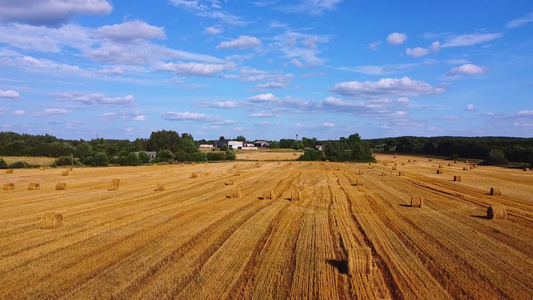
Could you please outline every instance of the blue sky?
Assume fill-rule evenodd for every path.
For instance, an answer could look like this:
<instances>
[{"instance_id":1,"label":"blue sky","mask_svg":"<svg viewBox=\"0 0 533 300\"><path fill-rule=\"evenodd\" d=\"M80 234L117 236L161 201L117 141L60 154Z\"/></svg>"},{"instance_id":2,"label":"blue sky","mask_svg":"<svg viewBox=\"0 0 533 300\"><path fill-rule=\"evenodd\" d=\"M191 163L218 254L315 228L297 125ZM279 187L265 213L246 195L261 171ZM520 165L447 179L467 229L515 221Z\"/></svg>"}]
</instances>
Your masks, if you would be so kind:
<instances>
[{"instance_id":1,"label":"blue sky","mask_svg":"<svg viewBox=\"0 0 533 300\"><path fill-rule=\"evenodd\" d=\"M276 139L300 136L334 139L358 132L364 138L410 135L434 136L441 135L477 136L482 135L533 136L533 1L353 1L341 0L255 1L181 0L153 1L59 0L0 0L0 130L34 134L49 134L72 139L100 137L126 139L149 136L151 131L163 129L192 133L196 140L243 135L249 139Z\"/></svg>"}]
</instances>

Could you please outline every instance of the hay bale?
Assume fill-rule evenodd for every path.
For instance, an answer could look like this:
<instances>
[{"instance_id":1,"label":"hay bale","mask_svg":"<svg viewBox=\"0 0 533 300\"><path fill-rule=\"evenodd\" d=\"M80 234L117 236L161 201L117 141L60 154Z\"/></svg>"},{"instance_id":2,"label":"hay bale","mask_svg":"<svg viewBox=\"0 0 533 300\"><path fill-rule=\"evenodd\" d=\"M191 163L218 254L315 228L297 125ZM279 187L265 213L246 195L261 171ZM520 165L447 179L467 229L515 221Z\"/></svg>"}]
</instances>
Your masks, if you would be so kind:
<instances>
[{"instance_id":1,"label":"hay bale","mask_svg":"<svg viewBox=\"0 0 533 300\"><path fill-rule=\"evenodd\" d=\"M467 160L465 160L465 163L469 163L469 161Z\"/></svg>"},{"instance_id":2,"label":"hay bale","mask_svg":"<svg viewBox=\"0 0 533 300\"><path fill-rule=\"evenodd\" d=\"M384 176L384 177L388 175L387 172L382 172L382 175L380 176Z\"/></svg>"},{"instance_id":3,"label":"hay bale","mask_svg":"<svg viewBox=\"0 0 533 300\"><path fill-rule=\"evenodd\" d=\"M491 187L490 191L490 195L495 196L501 196L502 194L501 188L497 188Z\"/></svg>"},{"instance_id":4,"label":"hay bale","mask_svg":"<svg viewBox=\"0 0 533 300\"><path fill-rule=\"evenodd\" d=\"M454 164L458 163L457 159L456 161L455 159Z\"/></svg>"},{"instance_id":5,"label":"hay bale","mask_svg":"<svg viewBox=\"0 0 533 300\"><path fill-rule=\"evenodd\" d=\"M399 171L398 177L399 176L405 176L405 172L403 171Z\"/></svg>"},{"instance_id":6,"label":"hay bale","mask_svg":"<svg viewBox=\"0 0 533 300\"><path fill-rule=\"evenodd\" d=\"M235 164L234 163L232 167L233 169L237 168L237 165Z\"/></svg>"},{"instance_id":7,"label":"hay bale","mask_svg":"<svg viewBox=\"0 0 533 300\"><path fill-rule=\"evenodd\" d=\"M411 162L410 158L408 161L409 162Z\"/></svg>"},{"instance_id":8,"label":"hay bale","mask_svg":"<svg viewBox=\"0 0 533 300\"><path fill-rule=\"evenodd\" d=\"M363 175L364 174L363 171L359 170L358 173L358 175Z\"/></svg>"},{"instance_id":9,"label":"hay bale","mask_svg":"<svg viewBox=\"0 0 533 300\"><path fill-rule=\"evenodd\" d=\"M487 218L490 219L504 219L504 221L507 217L507 214L505 208L502 206L496 205L492 205L494 206L489 206L487 209Z\"/></svg>"},{"instance_id":10,"label":"hay bale","mask_svg":"<svg viewBox=\"0 0 533 300\"><path fill-rule=\"evenodd\" d=\"M394 166L393 165L392 170L397 170L397 168L398 167Z\"/></svg>"},{"instance_id":11,"label":"hay bale","mask_svg":"<svg viewBox=\"0 0 533 300\"><path fill-rule=\"evenodd\" d=\"M405 163L403 162L400 164L403 166L405 166Z\"/></svg>"},{"instance_id":12,"label":"hay bale","mask_svg":"<svg viewBox=\"0 0 533 300\"><path fill-rule=\"evenodd\" d=\"M324 162L328 163L331 161L327 160Z\"/></svg>"},{"instance_id":13,"label":"hay bale","mask_svg":"<svg viewBox=\"0 0 533 300\"><path fill-rule=\"evenodd\" d=\"M429 162L433 161L431 160L433 159L429 159Z\"/></svg>"},{"instance_id":14,"label":"hay bale","mask_svg":"<svg viewBox=\"0 0 533 300\"><path fill-rule=\"evenodd\" d=\"M41 166L40 165L39 170L44 171L42 170L46 170L46 167L45 166Z\"/></svg>"},{"instance_id":15,"label":"hay bale","mask_svg":"<svg viewBox=\"0 0 533 300\"><path fill-rule=\"evenodd\" d=\"M461 181L461 176L456 175L455 177L454 175L454 181L459 182Z\"/></svg>"},{"instance_id":16,"label":"hay bale","mask_svg":"<svg viewBox=\"0 0 533 300\"><path fill-rule=\"evenodd\" d=\"M397 163L394 163L394 166L397 166Z\"/></svg>"},{"instance_id":17,"label":"hay bale","mask_svg":"<svg viewBox=\"0 0 533 300\"><path fill-rule=\"evenodd\" d=\"M69 171L63 171L61 175L64 176L68 176L69 175Z\"/></svg>"},{"instance_id":18,"label":"hay bale","mask_svg":"<svg viewBox=\"0 0 533 300\"><path fill-rule=\"evenodd\" d=\"M232 191L230 197L231 198L241 198L242 196L241 190L238 188L233 190Z\"/></svg>"},{"instance_id":19,"label":"hay bale","mask_svg":"<svg viewBox=\"0 0 533 300\"><path fill-rule=\"evenodd\" d=\"M439 165L438 168L442 169L444 167L441 165Z\"/></svg>"},{"instance_id":20,"label":"hay bale","mask_svg":"<svg viewBox=\"0 0 533 300\"><path fill-rule=\"evenodd\" d=\"M413 162L416 162L416 160L413 160Z\"/></svg>"},{"instance_id":21,"label":"hay bale","mask_svg":"<svg viewBox=\"0 0 533 300\"><path fill-rule=\"evenodd\" d=\"M530 169L526 167L526 168L523 169L523 171L530 171Z\"/></svg>"},{"instance_id":22,"label":"hay bale","mask_svg":"<svg viewBox=\"0 0 533 300\"><path fill-rule=\"evenodd\" d=\"M367 164L370 166L373 164L370 162Z\"/></svg>"},{"instance_id":23,"label":"hay bale","mask_svg":"<svg viewBox=\"0 0 533 300\"><path fill-rule=\"evenodd\" d=\"M15 190L15 186L14 183L6 183L5 185L4 183L3 190Z\"/></svg>"},{"instance_id":24,"label":"hay bale","mask_svg":"<svg viewBox=\"0 0 533 300\"><path fill-rule=\"evenodd\" d=\"M364 180L360 179L357 179L356 182L356 186L364 186Z\"/></svg>"},{"instance_id":25,"label":"hay bale","mask_svg":"<svg viewBox=\"0 0 533 300\"><path fill-rule=\"evenodd\" d=\"M469 169L473 169L473 166L469 166Z\"/></svg>"},{"instance_id":26,"label":"hay bale","mask_svg":"<svg viewBox=\"0 0 533 300\"><path fill-rule=\"evenodd\" d=\"M474 169L477 168L477 165L472 165L472 166Z\"/></svg>"},{"instance_id":27,"label":"hay bale","mask_svg":"<svg viewBox=\"0 0 533 300\"><path fill-rule=\"evenodd\" d=\"M110 191L114 191L119 189L120 179L116 178L112 179L111 185L109 189L107 190Z\"/></svg>"},{"instance_id":28,"label":"hay bale","mask_svg":"<svg viewBox=\"0 0 533 300\"><path fill-rule=\"evenodd\" d=\"M198 172L192 172L190 178L198 178Z\"/></svg>"},{"instance_id":29,"label":"hay bale","mask_svg":"<svg viewBox=\"0 0 533 300\"><path fill-rule=\"evenodd\" d=\"M448 166L451 167L453 165L450 163L448 163Z\"/></svg>"},{"instance_id":30,"label":"hay bale","mask_svg":"<svg viewBox=\"0 0 533 300\"><path fill-rule=\"evenodd\" d=\"M60 214L48 212L44 214L41 218L41 228L44 229L50 229L57 228L61 226L62 226L62 222L63 218L62 214Z\"/></svg>"},{"instance_id":31,"label":"hay bale","mask_svg":"<svg viewBox=\"0 0 533 300\"><path fill-rule=\"evenodd\" d=\"M57 183L56 186L56 188L54 189L59 190L65 190L67 185L65 184L67 183Z\"/></svg>"},{"instance_id":32,"label":"hay bale","mask_svg":"<svg viewBox=\"0 0 533 300\"><path fill-rule=\"evenodd\" d=\"M13 173L13 169L8 169L7 168L6 173Z\"/></svg>"},{"instance_id":33,"label":"hay bale","mask_svg":"<svg viewBox=\"0 0 533 300\"><path fill-rule=\"evenodd\" d=\"M441 169L437 169L437 174L443 174L443 170Z\"/></svg>"},{"instance_id":34,"label":"hay bale","mask_svg":"<svg viewBox=\"0 0 533 300\"><path fill-rule=\"evenodd\" d=\"M40 185L37 183L30 183L28 186L28 190L40 190Z\"/></svg>"},{"instance_id":35,"label":"hay bale","mask_svg":"<svg viewBox=\"0 0 533 300\"><path fill-rule=\"evenodd\" d=\"M354 186L357 185L357 180L351 177L348 178L350 185Z\"/></svg>"},{"instance_id":36,"label":"hay bale","mask_svg":"<svg viewBox=\"0 0 533 300\"><path fill-rule=\"evenodd\" d=\"M469 168L463 167L463 171L467 171L468 169Z\"/></svg>"},{"instance_id":37,"label":"hay bale","mask_svg":"<svg viewBox=\"0 0 533 300\"><path fill-rule=\"evenodd\" d=\"M157 166L157 163L153 163L152 166Z\"/></svg>"},{"instance_id":38,"label":"hay bale","mask_svg":"<svg viewBox=\"0 0 533 300\"><path fill-rule=\"evenodd\" d=\"M165 189L165 185L163 184L159 184L154 191L164 191Z\"/></svg>"},{"instance_id":39,"label":"hay bale","mask_svg":"<svg viewBox=\"0 0 533 300\"><path fill-rule=\"evenodd\" d=\"M231 179L229 180L224 184L227 185L234 185L234 180Z\"/></svg>"},{"instance_id":40,"label":"hay bale","mask_svg":"<svg viewBox=\"0 0 533 300\"><path fill-rule=\"evenodd\" d=\"M291 191L291 193L290 197L291 201L300 201L301 199L301 192L298 190L294 191Z\"/></svg>"},{"instance_id":41,"label":"hay bale","mask_svg":"<svg viewBox=\"0 0 533 300\"><path fill-rule=\"evenodd\" d=\"M241 174L241 172L240 171L236 171L234 175L235 176L240 176Z\"/></svg>"},{"instance_id":42,"label":"hay bale","mask_svg":"<svg viewBox=\"0 0 533 300\"><path fill-rule=\"evenodd\" d=\"M423 204L423 196L411 196L411 207L415 207L422 208Z\"/></svg>"},{"instance_id":43,"label":"hay bale","mask_svg":"<svg viewBox=\"0 0 533 300\"><path fill-rule=\"evenodd\" d=\"M264 191L263 193L263 197L261 197L265 200L272 199L274 199L274 191L272 190L267 190L269 191Z\"/></svg>"},{"instance_id":44,"label":"hay bale","mask_svg":"<svg viewBox=\"0 0 533 300\"><path fill-rule=\"evenodd\" d=\"M364 275L365 273L368 277L372 272L372 258L371 249L368 247L359 247L361 248L349 249L348 252L348 271L350 275L355 276L359 274Z\"/></svg>"}]
</instances>

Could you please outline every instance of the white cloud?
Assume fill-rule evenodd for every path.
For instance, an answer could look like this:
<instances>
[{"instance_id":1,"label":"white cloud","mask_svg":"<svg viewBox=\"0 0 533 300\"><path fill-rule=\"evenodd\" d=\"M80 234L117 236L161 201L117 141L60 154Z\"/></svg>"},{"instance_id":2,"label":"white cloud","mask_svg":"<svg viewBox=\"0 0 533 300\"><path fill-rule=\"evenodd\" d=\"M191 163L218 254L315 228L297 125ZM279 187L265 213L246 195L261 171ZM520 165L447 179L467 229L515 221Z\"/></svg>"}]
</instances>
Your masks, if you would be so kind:
<instances>
[{"instance_id":1,"label":"white cloud","mask_svg":"<svg viewBox=\"0 0 533 300\"><path fill-rule=\"evenodd\" d=\"M507 23L507 27L510 28L515 28L520 27L528 23L529 23L533 22L533 12L521 18L515 19Z\"/></svg>"},{"instance_id":2,"label":"white cloud","mask_svg":"<svg viewBox=\"0 0 533 300\"><path fill-rule=\"evenodd\" d=\"M332 128L336 126L336 124L332 122L325 122L319 125L322 127L331 128Z\"/></svg>"},{"instance_id":3,"label":"white cloud","mask_svg":"<svg viewBox=\"0 0 533 300\"><path fill-rule=\"evenodd\" d=\"M55 93L49 94L53 97L58 101L71 101L87 105L94 104L111 105L109 106L118 105L128 105L133 104L134 100L134 95L129 95L121 97L113 97L115 98L106 97L100 93L86 93L74 92L72 93Z\"/></svg>"},{"instance_id":4,"label":"white cloud","mask_svg":"<svg viewBox=\"0 0 533 300\"><path fill-rule=\"evenodd\" d=\"M35 112L34 116L44 116L42 117L57 115L64 115L70 113L70 111L66 109L62 108L46 108L48 109L43 109L45 110Z\"/></svg>"},{"instance_id":5,"label":"white cloud","mask_svg":"<svg viewBox=\"0 0 533 300\"><path fill-rule=\"evenodd\" d=\"M217 49L235 49L233 48L243 49L260 46L261 44L261 40L255 37L242 35L238 37L240 38L234 40L221 42L216 48Z\"/></svg>"},{"instance_id":6,"label":"white cloud","mask_svg":"<svg viewBox=\"0 0 533 300\"><path fill-rule=\"evenodd\" d=\"M473 64L464 64L460 66L452 68L447 74L448 76L461 75L459 74L468 75L472 75L481 74L485 73L486 69Z\"/></svg>"},{"instance_id":7,"label":"white cloud","mask_svg":"<svg viewBox=\"0 0 533 300\"><path fill-rule=\"evenodd\" d=\"M285 58L290 59L288 60L294 59L306 66L315 66L324 64L325 60L316 56L321 52L318 48L302 47L298 46L303 44L301 43L314 37L318 37L315 43L324 43L329 42L330 36L320 36L304 34L297 32L290 31L274 37L274 42L269 45L269 50L276 50L282 52Z\"/></svg>"},{"instance_id":8,"label":"white cloud","mask_svg":"<svg viewBox=\"0 0 533 300\"><path fill-rule=\"evenodd\" d=\"M41 0L37 1L31 0L19 0L15 1L5 0L0 2L2 9L0 9L0 22L9 22L26 23L38 25L55 25L66 22L70 18L76 15L103 15L111 13L113 6L106 0Z\"/></svg>"},{"instance_id":9,"label":"white cloud","mask_svg":"<svg viewBox=\"0 0 533 300\"><path fill-rule=\"evenodd\" d=\"M205 77L214 76L215 73L217 73L234 69L236 65L232 62L224 64L213 64L199 63L195 62L187 63L180 62L178 63L169 63L161 65L156 70L165 71L169 71L174 72L181 75L188 76L198 76Z\"/></svg>"},{"instance_id":10,"label":"white cloud","mask_svg":"<svg viewBox=\"0 0 533 300\"><path fill-rule=\"evenodd\" d=\"M208 34L215 35L219 34L223 32L223 28L219 27L208 27L206 28L205 29L205 30Z\"/></svg>"},{"instance_id":11,"label":"white cloud","mask_svg":"<svg viewBox=\"0 0 533 300\"><path fill-rule=\"evenodd\" d=\"M297 59L295 58L294 58L290 61L291 63L292 64L300 68L306 67L305 66L305 65Z\"/></svg>"},{"instance_id":12,"label":"white cloud","mask_svg":"<svg viewBox=\"0 0 533 300\"><path fill-rule=\"evenodd\" d=\"M516 114L519 116L526 116L530 117L529 116L533 117L533 110L522 110L524 111L520 111Z\"/></svg>"},{"instance_id":13,"label":"white cloud","mask_svg":"<svg viewBox=\"0 0 533 300\"><path fill-rule=\"evenodd\" d=\"M123 120L136 121L145 121L146 119L146 115L142 112L136 111L134 112L108 112L101 115L101 117L108 119L115 118L119 118Z\"/></svg>"},{"instance_id":14,"label":"white cloud","mask_svg":"<svg viewBox=\"0 0 533 300\"><path fill-rule=\"evenodd\" d=\"M202 103L198 106L214 108L227 109L232 109L241 107L243 105L239 102L233 101L219 101L215 102L210 102Z\"/></svg>"},{"instance_id":15,"label":"white cloud","mask_svg":"<svg viewBox=\"0 0 533 300\"><path fill-rule=\"evenodd\" d=\"M177 7L185 10L197 16L215 19L218 19L222 22L235 25L246 25L248 22L243 21L241 17L230 14L221 10L220 2L216 2L212 0L170 0L170 3Z\"/></svg>"},{"instance_id":16,"label":"white cloud","mask_svg":"<svg viewBox=\"0 0 533 300\"><path fill-rule=\"evenodd\" d=\"M406 54L415 58L422 57L428 55L431 51L427 49L421 47L418 47L414 48L407 48L406 50Z\"/></svg>"},{"instance_id":17,"label":"white cloud","mask_svg":"<svg viewBox=\"0 0 533 300\"><path fill-rule=\"evenodd\" d=\"M20 98L20 94L17 92L13 90L0 90L0 98L17 99L19 99Z\"/></svg>"},{"instance_id":18,"label":"white cloud","mask_svg":"<svg viewBox=\"0 0 533 300\"><path fill-rule=\"evenodd\" d=\"M377 98L389 96L408 97L415 97L421 95L439 94L445 91L443 88L435 87L422 81L411 80L409 77L404 77L400 79L384 78L376 82L361 82L355 81L339 83L329 90L338 94L354 98Z\"/></svg>"},{"instance_id":19,"label":"white cloud","mask_svg":"<svg viewBox=\"0 0 533 300\"><path fill-rule=\"evenodd\" d=\"M453 115L448 115L450 116L445 116L440 119L449 120L456 120L461 119L457 116Z\"/></svg>"},{"instance_id":20,"label":"white cloud","mask_svg":"<svg viewBox=\"0 0 533 300\"><path fill-rule=\"evenodd\" d=\"M22 69L29 72L38 72L56 75L80 76L82 77L91 75L91 72L80 68L74 65L62 64L50 60L42 59L38 59L31 56L14 55L12 56L0 56L0 66L5 66L13 68L17 68Z\"/></svg>"},{"instance_id":21,"label":"white cloud","mask_svg":"<svg viewBox=\"0 0 533 300\"><path fill-rule=\"evenodd\" d=\"M262 112L253 113L249 114L250 117L261 118L265 118L278 117L281 115L270 111L260 111Z\"/></svg>"},{"instance_id":22,"label":"white cloud","mask_svg":"<svg viewBox=\"0 0 533 300\"><path fill-rule=\"evenodd\" d=\"M474 111L476 110L474 105L472 104L468 104L466 108L466 111Z\"/></svg>"},{"instance_id":23,"label":"white cloud","mask_svg":"<svg viewBox=\"0 0 533 300\"><path fill-rule=\"evenodd\" d=\"M126 42L138 40L162 39L166 38L165 32L163 28L150 25L140 20L131 21L120 24L111 25L107 25L96 29L96 34L100 37L121 42Z\"/></svg>"},{"instance_id":24,"label":"white cloud","mask_svg":"<svg viewBox=\"0 0 533 300\"><path fill-rule=\"evenodd\" d=\"M470 46L474 45L488 42L502 37L503 35L500 33L492 33L490 34L470 34L455 36L451 38L445 43L442 46L442 48L453 47L466 46Z\"/></svg>"},{"instance_id":25,"label":"white cloud","mask_svg":"<svg viewBox=\"0 0 533 300\"><path fill-rule=\"evenodd\" d=\"M316 49L318 48L317 44L320 40L318 36L316 35L313 36L300 42L303 46L314 49Z\"/></svg>"},{"instance_id":26,"label":"white cloud","mask_svg":"<svg viewBox=\"0 0 533 300\"><path fill-rule=\"evenodd\" d=\"M14 113L12 114L19 115L24 115L26 112L23 110L16 110L12 112Z\"/></svg>"},{"instance_id":27,"label":"white cloud","mask_svg":"<svg viewBox=\"0 0 533 300\"><path fill-rule=\"evenodd\" d=\"M387 37L387 42L392 45L399 45L403 43L407 40L407 35L403 33L400 33L394 32Z\"/></svg>"},{"instance_id":28,"label":"white cloud","mask_svg":"<svg viewBox=\"0 0 533 300\"><path fill-rule=\"evenodd\" d=\"M255 103L269 102L278 101L279 99L279 98L270 93L266 93L268 94L261 94L253 96L248 98L247 101Z\"/></svg>"},{"instance_id":29,"label":"white cloud","mask_svg":"<svg viewBox=\"0 0 533 300\"><path fill-rule=\"evenodd\" d=\"M436 53L437 52L439 52L442 47L439 41L436 41L432 43L430 47L431 50Z\"/></svg>"},{"instance_id":30,"label":"white cloud","mask_svg":"<svg viewBox=\"0 0 533 300\"><path fill-rule=\"evenodd\" d=\"M286 82L265 82L267 83L262 83L255 86L254 89L264 89L279 88L283 88L287 87L288 83Z\"/></svg>"},{"instance_id":31,"label":"white cloud","mask_svg":"<svg viewBox=\"0 0 533 300\"><path fill-rule=\"evenodd\" d=\"M187 112L167 112L162 114L161 117L166 120L173 121L181 121L204 122L212 122L216 124L223 125L234 124L235 122L231 120L225 120L221 118L204 114L185 111Z\"/></svg>"},{"instance_id":32,"label":"white cloud","mask_svg":"<svg viewBox=\"0 0 533 300\"><path fill-rule=\"evenodd\" d=\"M368 44L367 49L369 49L375 51L376 51L379 45L381 45L381 41L377 41L379 42L372 42Z\"/></svg>"},{"instance_id":33,"label":"white cloud","mask_svg":"<svg viewBox=\"0 0 533 300\"><path fill-rule=\"evenodd\" d=\"M281 10L288 13L298 13L314 15L320 15L326 11L332 11L336 9L338 3L339 3L343 0L301 0L299 4L285 6Z\"/></svg>"}]
</instances>

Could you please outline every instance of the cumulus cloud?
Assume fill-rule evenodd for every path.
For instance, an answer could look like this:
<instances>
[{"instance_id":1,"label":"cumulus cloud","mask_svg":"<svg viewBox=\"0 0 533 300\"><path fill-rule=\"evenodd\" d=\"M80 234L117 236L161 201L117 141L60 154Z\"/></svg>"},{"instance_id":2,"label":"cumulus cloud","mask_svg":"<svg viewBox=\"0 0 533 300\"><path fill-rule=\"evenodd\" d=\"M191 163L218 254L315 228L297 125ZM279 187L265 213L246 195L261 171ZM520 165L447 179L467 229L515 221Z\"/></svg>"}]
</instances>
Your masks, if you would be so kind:
<instances>
[{"instance_id":1,"label":"cumulus cloud","mask_svg":"<svg viewBox=\"0 0 533 300\"><path fill-rule=\"evenodd\" d=\"M287 87L288 83L286 82L265 82L267 83L262 83L255 86L254 89L258 90L263 89L282 88L283 88Z\"/></svg>"},{"instance_id":2,"label":"cumulus cloud","mask_svg":"<svg viewBox=\"0 0 533 300\"><path fill-rule=\"evenodd\" d=\"M399 45L403 43L407 40L407 35L404 33L400 33L394 32L387 37L387 42L392 45Z\"/></svg>"},{"instance_id":3,"label":"cumulus cloud","mask_svg":"<svg viewBox=\"0 0 533 300\"><path fill-rule=\"evenodd\" d=\"M193 76L208 77L213 76L217 73L234 69L237 66L232 62L224 64L213 64L199 63L195 62L187 63L180 62L178 63L169 63L161 65L156 70L163 71L170 71L180 75L189 76Z\"/></svg>"},{"instance_id":4,"label":"cumulus cloud","mask_svg":"<svg viewBox=\"0 0 533 300\"><path fill-rule=\"evenodd\" d=\"M406 54L415 58L422 57L428 55L431 51L427 49L421 47L418 47L414 48L407 48L406 50Z\"/></svg>"},{"instance_id":5,"label":"cumulus cloud","mask_svg":"<svg viewBox=\"0 0 533 300\"><path fill-rule=\"evenodd\" d=\"M268 94L261 94L253 96L248 98L247 101L255 103L272 102L277 101L280 99L271 93L266 93Z\"/></svg>"},{"instance_id":6,"label":"cumulus cloud","mask_svg":"<svg viewBox=\"0 0 533 300\"><path fill-rule=\"evenodd\" d=\"M241 17L223 11L219 1L205 0L170 0L169 2L176 7L183 9L189 12L194 15L207 18L217 19L222 22L234 25L246 25L248 22L243 21Z\"/></svg>"},{"instance_id":7,"label":"cumulus cloud","mask_svg":"<svg viewBox=\"0 0 533 300\"><path fill-rule=\"evenodd\" d=\"M74 92L72 93L55 93L49 94L53 97L58 101L71 101L87 105L95 104L110 105L110 106L117 105L128 105L133 104L134 100L134 95L129 95L121 97L106 97L100 93L86 93Z\"/></svg>"},{"instance_id":8,"label":"cumulus cloud","mask_svg":"<svg viewBox=\"0 0 533 300\"><path fill-rule=\"evenodd\" d=\"M474 105L475 104L468 104L466 108L466 111L475 111L476 109Z\"/></svg>"},{"instance_id":9,"label":"cumulus cloud","mask_svg":"<svg viewBox=\"0 0 533 300\"><path fill-rule=\"evenodd\" d=\"M318 48L318 43L324 43L329 42L330 36L320 35L310 35L292 31L288 31L278 36L274 37L274 42L269 45L269 49L283 53L284 57L290 60L295 59L297 60L290 62L299 66L315 66L324 64L325 60L316 56L321 52ZM315 48L306 46L302 47L303 43L309 44L310 38L316 46Z\"/></svg>"},{"instance_id":10,"label":"cumulus cloud","mask_svg":"<svg viewBox=\"0 0 533 300\"><path fill-rule=\"evenodd\" d=\"M440 51L440 50L442 47L439 41L436 41L432 43L430 47L431 50L436 53L436 52Z\"/></svg>"},{"instance_id":11,"label":"cumulus cloud","mask_svg":"<svg viewBox=\"0 0 533 300\"><path fill-rule=\"evenodd\" d=\"M110 2L106 0L41 0L37 1L31 0L19 0L15 1L7 0L1 0L0 5L3 9L0 9L0 22L10 22L25 23L37 25L57 25L65 22L72 17L76 15L103 15L111 13L113 8Z\"/></svg>"},{"instance_id":12,"label":"cumulus cloud","mask_svg":"<svg viewBox=\"0 0 533 300\"><path fill-rule=\"evenodd\" d=\"M376 51L379 45L381 45L381 41L377 41L379 42L372 42L368 44L367 49L369 49L373 51Z\"/></svg>"},{"instance_id":13,"label":"cumulus cloud","mask_svg":"<svg viewBox=\"0 0 533 300\"><path fill-rule=\"evenodd\" d=\"M238 37L240 38L234 40L221 42L216 48L217 49L235 49L233 48L243 49L260 46L261 44L261 40L255 37L242 35Z\"/></svg>"},{"instance_id":14,"label":"cumulus cloud","mask_svg":"<svg viewBox=\"0 0 533 300\"><path fill-rule=\"evenodd\" d=\"M533 22L533 12L523 17L512 20L511 21L507 23L507 27L510 28L517 28L529 23Z\"/></svg>"},{"instance_id":15,"label":"cumulus cloud","mask_svg":"<svg viewBox=\"0 0 533 300\"><path fill-rule=\"evenodd\" d=\"M44 117L49 116L60 115L64 115L70 113L70 111L66 109L62 108L48 108L40 111L36 111L34 115L37 116Z\"/></svg>"},{"instance_id":16,"label":"cumulus cloud","mask_svg":"<svg viewBox=\"0 0 533 300\"><path fill-rule=\"evenodd\" d=\"M517 113L518 116L524 116L533 117L533 110L522 110Z\"/></svg>"},{"instance_id":17,"label":"cumulus cloud","mask_svg":"<svg viewBox=\"0 0 533 300\"><path fill-rule=\"evenodd\" d=\"M319 125L322 127L331 128L332 128L336 126L337 125L333 122L325 122Z\"/></svg>"},{"instance_id":18,"label":"cumulus cloud","mask_svg":"<svg viewBox=\"0 0 533 300\"><path fill-rule=\"evenodd\" d=\"M20 98L20 94L17 92L13 90L0 90L0 98L6 98L14 100L14 99L18 99Z\"/></svg>"},{"instance_id":19,"label":"cumulus cloud","mask_svg":"<svg viewBox=\"0 0 533 300\"><path fill-rule=\"evenodd\" d=\"M266 118L279 117L280 115L280 114L269 111L260 111L262 112L258 112L249 114L250 117L259 118Z\"/></svg>"},{"instance_id":20,"label":"cumulus cloud","mask_svg":"<svg viewBox=\"0 0 533 300\"><path fill-rule=\"evenodd\" d=\"M314 0L304 0L299 3L287 5L281 8L282 11L289 13L297 13L313 15L320 15L327 11L331 11L335 10L337 6L342 0L322 0L318 1Z\"/></svg>"},{"instance_id":21,"label":"cumulus cloud","mask_svg":"<svg viewBox=\"0 0 533 300\"><path fill-rule=\"evenodd\" d=\"M204 29L208 34L212 35L216 35L221 33L223 32L223 28L219 27L208 27Z\"/></svg>"},{"instance_id":22,"label":"cumulus cloud","mask_svg":"<svg viewBox=\"0 0 533 300\"><path fill-rule=\"evenodd\" d=\"M146 115L142 112L136 111L134 112L108 112L101 115L102 118L108 119L112 119L119 118L123 120L136 121L145 121L146 119Z\"/></svg>"},{"instance_id":23,"label":"cumulus cloud","mask_svg":"<svg viewBox=\"0 0 533 300\"><path fill-rule=\"evenodd\" d=\"M439 94L445 91L443 88L431 86L431 85L422 81L411 80L409 77L404 77L400 79L384 78L376 82L361 82L355 81L338 83L334 87L330 89L331 91L344 96L354 98L377 98L390 96L407 97L415 97L421 95Z\"/></svg>"},{"instance_id":24,"label":"cumulus cloud","mask_svg":"<svg viewBox=\"0 0 533 300\"><path fill-rule=\"evenodd\" d=\"M205 114L186 111L187 112L167 112L162 114L161 117L166 120L173 121L180 121L203 122L211 122L219 125L234 124L234 121L230 120L225 120L219 117L207 115Z\"/></svg>"},{"instance_id":25,"label":"cumulus cloud","mask_svg":"<svg viewBox=\"0 0 533 300\"><path fill-rule=\"evenodd\" d=\"M447 40L442 46L442 48L454 47L465 46L472 46L478 44L485 43L502 37L503 35L500 33L489 33L485 34L469 34L454 36Z\"/></svg>"},{"instance_id":26,"label":"cumulus cloud","mask_svg":"<svg viewBox=\"0 0 533 300\"><path fill-rule=\"evenodd\" d=\"M24 115L26 112L23 110L16 110L12 112L14 113L12 114L19 115Z\"/></svg>"},{"instance_id":27,"label":"cumulus cloud","mask_svg":"<svg viewBox=\"0 0 533 300\"><path fill-rule=\"evenodd\" d=\"M242 103L234 101L217 101L215 102L207 102L199 104L199 106L206 107L224 109L233 109L238 108L242 106Z\"/></svg>"},{"instance_id":28,"label":"cumulus cloud","mask_svg":"<svg viewBox=\"0 0 533 300\"><path fill-rule=\"evenodd\" d=\"M82 76L90 76L91 72L80 68L79 66L57 63L57 62L45 59L38 59L34 57L30 56L25 56L18 54L12 54L4 56L0 55L0 66L4 66L21 69L30 72L45 73L55 75Z\"/></svg>"},{"instance_id":29,"label":"cumulus cloud","mask_svg":"<svg viewBox=\"0 0 533 300\"><path fill-rule=\"evenodd\" d=\"M122 42L126 42L138 40L162 39L166 38L165 32L163 28L150 25L140 20L131 21L120 24L111 25L107 25L96 29L96 34L100 37L116 41Z\"/></svg>"},{"instance_id":30,"label":"cumulus cloud","mask_svg":"<svg viewBox=\"0 0 533 300\"><path fill-rule=\"evenodd\" d=\"M486 68L483 68L473 64L464 64L460 66L452 68L447 74L448 76L463 75L471 75L482 74L486 72Z\"/></svg>"},{"instance_id":31,"label":"cumulus cloud","mask_svg":"<svg viewBox=\"0 0 533 300\"><path fill-rule=\"evenodd\" d=\"M287 87L294 76L293 74L287 74L279 72L274 72L244 67L239 70L239 74L226 74L220 75L221 78L228 79L236 79L245 82L262 82L262 83L253 88L256 89L281 88Z\"/></svg>"}]
</instances>

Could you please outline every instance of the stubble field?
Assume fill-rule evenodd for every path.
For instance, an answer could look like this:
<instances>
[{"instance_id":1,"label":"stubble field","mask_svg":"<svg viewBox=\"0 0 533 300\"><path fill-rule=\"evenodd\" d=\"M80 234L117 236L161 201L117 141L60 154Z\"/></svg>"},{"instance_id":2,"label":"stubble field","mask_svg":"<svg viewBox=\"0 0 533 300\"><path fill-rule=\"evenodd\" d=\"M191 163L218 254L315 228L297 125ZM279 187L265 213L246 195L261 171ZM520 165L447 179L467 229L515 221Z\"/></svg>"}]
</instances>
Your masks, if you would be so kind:
<instances>
[{"instance_id":1,"label":"stubble field","mask_svg":"<svg viewBox=\"0 0 533 300\"><path fill-rule=\"evenodd\" d=\"M16 170L12 174L0 173L0 184L15 183L15 190L0 190L0 298L7 299L169 299L358 299L532 299L533 292L533 172L487 167L463 170L469 164L404 156L378 156L378 164L275 162L238 162L234 163L74 169L68 176L61 176L62 169ZM40 229L40 218L46 211L63 214L63 226L52 229ZM488 205L502 204L507 210L507 219L489 220L485 218ZM423 208L410 207L411 195L424 196ZM107 191L113 177L121 179L118 191ZM490 187L502 188L502 196L488 195ZM40 183L40 190L27 190L28 183ZM65 191L54 190L59 181L67 184ZM460 175L463 181L453 182L454 175ZM164 191L155 191L158 185L164 185ZM444 174L436 174L440 164ZM196 171L198 178L189 178ZM272 200L267 196L273 190Z\"/></svg>"}]
</instances>

